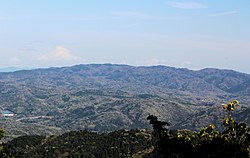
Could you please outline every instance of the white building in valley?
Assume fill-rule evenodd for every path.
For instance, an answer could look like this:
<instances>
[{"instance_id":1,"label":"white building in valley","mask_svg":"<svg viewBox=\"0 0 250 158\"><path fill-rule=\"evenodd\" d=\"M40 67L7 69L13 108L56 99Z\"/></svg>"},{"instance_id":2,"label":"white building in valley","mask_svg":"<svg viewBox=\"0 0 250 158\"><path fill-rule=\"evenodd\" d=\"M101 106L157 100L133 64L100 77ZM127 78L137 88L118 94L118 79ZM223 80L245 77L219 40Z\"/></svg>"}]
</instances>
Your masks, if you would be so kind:
<instances>
[{"instance_id":1,"label":"white building in valley","mask_svg":"<svg viewBox=\"0 0 250 158\"><path fill-rule=\"evenodd\" d=\"M1 112L1 116L6 117L14 117L15 116L14 112L13 112L9 110L2 110Z\"/></svg>"}]
</instances>

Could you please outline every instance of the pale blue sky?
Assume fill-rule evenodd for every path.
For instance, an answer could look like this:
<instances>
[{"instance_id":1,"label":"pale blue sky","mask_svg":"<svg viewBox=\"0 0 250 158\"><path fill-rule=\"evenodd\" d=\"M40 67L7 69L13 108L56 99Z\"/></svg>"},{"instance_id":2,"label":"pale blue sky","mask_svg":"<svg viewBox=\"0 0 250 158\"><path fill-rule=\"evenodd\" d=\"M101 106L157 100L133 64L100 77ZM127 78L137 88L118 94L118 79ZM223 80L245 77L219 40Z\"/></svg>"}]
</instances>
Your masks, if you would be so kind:
<instances>
[{"instance_id":1,"label":"pale blue sky","mask_svg":"<svg viewBox=\"0 0 250 158\"><path fill-rule=\"evenodd\" d=\"M208 67L232 69L244 72L250 73L249 59L250 59L250 0L190 0L192 1L175 0L88 0L0 0L0 68L12 66L24 68L62 66L68 65L92 63L112 63L136 65L164 65L178 67L183 67L193 69L200 69Z\"/></svg>"}]
</instances>

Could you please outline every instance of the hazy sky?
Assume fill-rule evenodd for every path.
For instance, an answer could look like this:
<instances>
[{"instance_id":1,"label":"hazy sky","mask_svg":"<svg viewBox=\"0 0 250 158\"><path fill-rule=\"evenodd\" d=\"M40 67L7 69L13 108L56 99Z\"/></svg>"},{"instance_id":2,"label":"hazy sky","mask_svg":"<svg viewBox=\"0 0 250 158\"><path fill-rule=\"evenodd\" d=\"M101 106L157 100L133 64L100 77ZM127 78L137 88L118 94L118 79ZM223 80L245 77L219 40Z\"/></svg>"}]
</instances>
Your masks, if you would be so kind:
<instances>
[{"instance_id":1,"label":"hazy sky","mask_svg":"<svg viewBox=\"0 0 250 158\"><path fill-rule=\"evenodd\" d=\"M92 63L115 63L135 65L163 65L179 67L184 67L192 69L201 69L206 67L210 67L232 69L250 73L250 0L193 0L189 1L185 0L0 0L0 67L7 67L12 66L24 68L45 67Z\"/></svg>"}]
</instances>

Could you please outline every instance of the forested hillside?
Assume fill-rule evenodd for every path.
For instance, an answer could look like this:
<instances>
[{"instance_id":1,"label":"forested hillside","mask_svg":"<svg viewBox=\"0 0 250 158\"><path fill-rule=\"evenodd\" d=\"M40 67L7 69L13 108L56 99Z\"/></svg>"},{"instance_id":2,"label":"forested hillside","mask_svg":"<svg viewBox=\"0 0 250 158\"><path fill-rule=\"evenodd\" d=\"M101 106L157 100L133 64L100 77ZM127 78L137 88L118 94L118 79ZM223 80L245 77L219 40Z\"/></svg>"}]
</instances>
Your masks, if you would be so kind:
<instances>
[{"instance_id":1,"label":"forested hillside","mask_svg":"<svg viewBox=\"0 0 250 158\"><path fill-rule=\"evenodd\" d=\"M227 114L221 123L224 129L220 131L214 123L195 131L185 129L171 130L166 126L171 126L171 123L159 120L157 116L152 115L148 115L147 119L154 130L121 130L108 133L96 133L88 131L75 131L67 132L61 135L55 136L43 136L35 135L23 136L16 138L11 141L4 143L0 149L0 154L3 158L16 157L24 158L29 157L36 158L79 157L93 158L100 157L110 157L159 158L173 157L184 158L224 158L250 158L250 128L243 122L236 121L232 114L239 108L239 101L235 100L225 104L221 107ZM1 138L3 132L0 130Z\"/></svg>"},{"instance_id":2,"label":"forested hillside","mask_svg":"<svg viewBox=\"0 0 250 158\"><path fill-rule=\"evenodd\" d=\"M15 139L7 143L6 146L8 148L8 152L13 155L20 158L35 157L48 157L52 158L65 157L84 157L88 158L93 157L111 157L115 158L120 157L125 157L142 156L147 154L153 151L154 145L152 135L149 131L143 130L138 130L128 131L123 130L110 133L100 134L95 133L86 131L75 131L69 132L59 136L52 136L48 137L42 136L23 136Z\"/></svg>"},{"instance_id":3,"label":"forested hillside","mask_svg":"<svg viewBox=\"0 0 250 158\"><path fill-rule=\"evenodd\" d=\"M122 129L149 128L146 118L149 113L153 114L164 120L169 120L172 124L171 128L187 128L197 130L201 127L208 125L211 121L217 123L221 122L221 118L218 114L223 113L219 107L224 102L233 99L237 99L241 101L241 107L235 115L238 119L246 121L249 124L248 114L250 97L250 75L229 70L209 69L205 69L198 71L194 71L186 69L162 66L142 67L138 67L126 65L98 64L92 64L88 65L80 65L69 67L27 70L5 73L0 73L0 106L2 110L8 110L14 113L14 117L1 119L2 121L10 119L12 122L6 125L7 130L11 128L11 124L15 122L33 126L34 124L38 124L65 130L72 130L85 129L95 131L110 131ZM16 135L15 134L8 132L12 135Z\"/></svg>"}]
</instances>

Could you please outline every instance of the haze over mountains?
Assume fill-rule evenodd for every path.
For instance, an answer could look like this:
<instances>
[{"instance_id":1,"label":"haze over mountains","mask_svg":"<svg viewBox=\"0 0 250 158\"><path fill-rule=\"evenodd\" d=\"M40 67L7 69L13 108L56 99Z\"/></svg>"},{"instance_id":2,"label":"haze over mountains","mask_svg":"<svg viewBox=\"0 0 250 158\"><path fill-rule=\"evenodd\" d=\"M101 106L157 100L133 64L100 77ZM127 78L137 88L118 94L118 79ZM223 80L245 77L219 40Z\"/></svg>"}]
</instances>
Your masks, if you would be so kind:
<instances>
[{"instance_id":1,"label":"haze over mountains","mask_svg":"<svg viewBox=\"0 0 250 158\"><path fill-rule=\"evenodd\" d=\"M3 68L0 68L0 72L12 72L20 70L23 70L21 68L13 67L7 67Z\"/></svg>"},{"instance_id":2,"label":"haze over mountains","mask_svg":"<svg viewBox=\"0 0 250 158\"><path fill-rule=\"evenodd\" d=\"M143 128L149 128L146 118L149 113L157 116L161 119L171 123L171 128L181 128L198 129L211 123L220 124L222 119L225 115L220 104L226 103L234 99L238 99L241 105L236 111L235 115L241 121L245 121L250 124L249 116L250 106L248 105L250 101L250 75L230 70L211 69L211 68L196 71L180 68L176 68L164 66L155 66L147 67L141 66L137 67L126 65L102 64L91 64L87 65L79 65L68 67L41 69L16 71L17 72L0 73L0 108L14 112L16 117L1 119L1 122L10 121L9 126L16 127L16 135L23 135L17 130L21 123L31 127L38 124L55 132L61 132L62 130L70 130L87 129L97 131L111 131L120 129ZM9 130L9 134L13 134L13 130Z\"/></svg>"}]
</instances>

